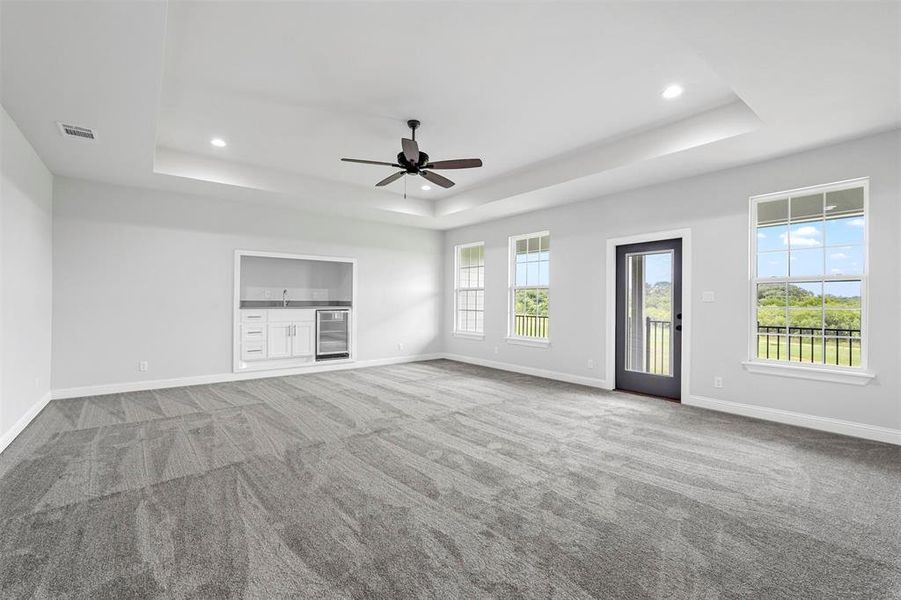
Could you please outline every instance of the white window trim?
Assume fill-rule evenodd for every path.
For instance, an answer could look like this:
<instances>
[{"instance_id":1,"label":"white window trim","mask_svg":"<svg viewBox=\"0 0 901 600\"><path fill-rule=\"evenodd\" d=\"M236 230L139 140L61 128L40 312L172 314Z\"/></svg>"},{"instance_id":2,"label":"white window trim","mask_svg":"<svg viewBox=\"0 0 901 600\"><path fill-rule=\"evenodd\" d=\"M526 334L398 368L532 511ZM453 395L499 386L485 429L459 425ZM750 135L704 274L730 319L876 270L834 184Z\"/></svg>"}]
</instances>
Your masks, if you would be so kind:
<instances>
[{"instance_id":1,"label":"white window trim","mask_svg":"<svg viewBox=\"0 0 901 600\"><path fill-rule=\"evenodd\" d=\"M515 335L515 290L520 288L515 285L516 259L515 245L518 240L551 235L549 230L535 232L508 237L508 298L507 307L508 313L506 342L511 344L542 348L550 347L550 336L544 339ZM519 286L523 289L541 289L550 290L550 283L545 286L537 285ZM548 325L551 319L551 310L548 306ZM549 277L553 270L549 268Z\"/></svg>"},{"instance_id":2,"label":"white window trim","mask_svg":"<svg viewBox=\"0 0 901 600\"><path fill-rule=\"evenodd\" d=\"M826 184L810 186L749 197L749 247L748 278L749 282L748 359L742 363L746 370L755 373L851 384L864 385L874 378L875 374L867 369L869 340L868 320L869 236L870 217L869 206L869 177L863 177ZM864 269L862 274L851 277L844 275L824 275L815 279L823 281L846 281L850 278L861 282L861 364L857 367L847 367L831 365L811 364L789 361L757 358L756 287L758 282L766 283L770 278L758 280L756 275L757 263L757 206L761 203L805 194L824 193L846 189L862 186L864 195L864 237L863 241ZM778 279L790 283L794 281L810 281L812 277L788 277Z\"/></svg>"},{"instance_id":3,"label":"white window trim","mask_svg":"<svg viewBox=\"0 0 901 600\"><path fill-rule=\"evenodd\" d=\"M460 251L465 248L479 247L483 247L483 269L485 257L484 252L485 241L481 241L455 245L454 249L454 282L453 305L453 335L461 339L480 340L484 340L485 318L485 312L483 304L483 327L481 333L469 331L464 331L458 330L458 292L463 291L482 291L484 297L484 279L482 287L474 287L461 288L459 279L460 273Z\"/></svg>"}]
</instances>

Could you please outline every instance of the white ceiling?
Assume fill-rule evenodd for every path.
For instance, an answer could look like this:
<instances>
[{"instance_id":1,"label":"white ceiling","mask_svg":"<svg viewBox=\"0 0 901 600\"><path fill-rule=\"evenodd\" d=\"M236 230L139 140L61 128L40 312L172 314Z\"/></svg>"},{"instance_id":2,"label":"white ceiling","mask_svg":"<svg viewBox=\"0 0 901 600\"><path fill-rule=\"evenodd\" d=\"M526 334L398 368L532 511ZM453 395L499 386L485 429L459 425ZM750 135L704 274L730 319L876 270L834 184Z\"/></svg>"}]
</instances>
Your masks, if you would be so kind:
<instances>
[{"instance_id":1,"label":"white ceiling","mask_svg":"<svg viewBox=\"0 0 901 600\"><path fill-rule=\"evenodd\" d=\"M900 125L899 3L620 3L168 2L2 2L2 103L54 173L236 199L436 228L447 228L775 156ZM372 185L392 172L389 168L338 162L341 156L393 161L410 117L424 122L416 137L433 160L481 156L482 169L443 172L458 183L449 190L420 191L421 179L405 178L381 190ZM94 144L62 138L54 125L58 119L98 129L100 139ZM681 82L687 92L675 101L662 100L660 92L670 82ZM223 150L208 144L214 135L229 141Z\"/></svg>"}]
</instances>

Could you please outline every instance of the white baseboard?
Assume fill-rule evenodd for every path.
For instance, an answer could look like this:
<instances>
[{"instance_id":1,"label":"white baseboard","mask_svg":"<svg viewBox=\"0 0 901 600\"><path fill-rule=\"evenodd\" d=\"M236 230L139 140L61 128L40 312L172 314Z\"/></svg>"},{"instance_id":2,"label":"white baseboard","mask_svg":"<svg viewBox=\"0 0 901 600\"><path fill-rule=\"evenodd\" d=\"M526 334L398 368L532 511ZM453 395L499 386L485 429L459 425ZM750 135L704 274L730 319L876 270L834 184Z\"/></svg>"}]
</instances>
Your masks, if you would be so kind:
<instances>
[{"instance_id":1,"label":"white baseboard","mask_svg":"<svg viewBox=\"0 0 901 600\"><path fill-rule=\"evenodd\" d=\"M364 368L421 361L442 358L440 353L415 355L358 361L344 361L332 364L320 364L284 369L235 373L224 373L176 378L116 383L68 388L54 389L51 394L53 399L63 399L119 393L228 382L332 371Z\"/></svg>"},{"instance_id":2,"label":"white baseboard","mask_svg":"<svg viewBox=\"0 0 901 600\"><path fill-rule=\"evenodd\" d=\"M497 361L488 360L450 353L444 353L442 357L450 360L507 371L587 386L608 390L613 389L606 380L602 379L575 375L554 371L529 367Z\"/></svg>"},{"instance_id":3,"label":"white baseboard","mask_svg":"<svg viewBox=\"0 0 901 600\"><path fill-rule=\"evenodd\" d=\"M43 409L48 404L51 399L51 393L49 390L7 431L0 434L0 453L8 447L8 446Z\"/></svg>"},{"instance_id":4,"label":"white baseboard","mask_svg":"<svg viewBox=\"0 0 901 600\"><path fill-rule=\"evenodd\" d=\"M901 430L825 417L759 406L721 400L695 395L691 395L681 400L683 404L707 409L812 429L830 432L854 437L901 445Z\"/></svg>"}]
</instances>

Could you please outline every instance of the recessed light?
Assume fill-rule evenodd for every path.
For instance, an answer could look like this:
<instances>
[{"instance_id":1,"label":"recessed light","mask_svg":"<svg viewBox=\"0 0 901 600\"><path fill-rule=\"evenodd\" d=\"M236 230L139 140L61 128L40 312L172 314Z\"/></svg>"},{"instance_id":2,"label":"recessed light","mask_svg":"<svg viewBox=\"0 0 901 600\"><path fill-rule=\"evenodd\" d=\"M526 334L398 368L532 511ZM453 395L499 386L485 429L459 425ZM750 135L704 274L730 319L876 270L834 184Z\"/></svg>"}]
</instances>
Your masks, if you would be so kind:
<instances>
[{"instance_id":1,"label":"recessed light","mask_svg":"<svg viewBox=\"0 0 901 600\"><path fill-rule=\"evenodd\" d=\"M662 97L666 99L673 99L677 98L682 95L684 90L681 85L676 84L672 84L667 87L662 93Z\"/></svg>"},{"instance_id":2,"label":"recessed light","mask_svg":"<svg viewBox=\"0 0 901 600\"><path fill-rule=\"evenodd\" d=\"M221 138L216 137L210 140L210 144L216 147L221 148L226 146L227 145L225 141Z\"/></svg>"},{"instance_id":3,"label":"recessed light","mask_svg":"<svg viewBox=\"0 0 901 600\"><path fill-rule=\"evenodd\" d=\"M421 188L423 191L427 191L431 190L431 186L427 185L422 185Z\"/></svg>"}]
</instances>

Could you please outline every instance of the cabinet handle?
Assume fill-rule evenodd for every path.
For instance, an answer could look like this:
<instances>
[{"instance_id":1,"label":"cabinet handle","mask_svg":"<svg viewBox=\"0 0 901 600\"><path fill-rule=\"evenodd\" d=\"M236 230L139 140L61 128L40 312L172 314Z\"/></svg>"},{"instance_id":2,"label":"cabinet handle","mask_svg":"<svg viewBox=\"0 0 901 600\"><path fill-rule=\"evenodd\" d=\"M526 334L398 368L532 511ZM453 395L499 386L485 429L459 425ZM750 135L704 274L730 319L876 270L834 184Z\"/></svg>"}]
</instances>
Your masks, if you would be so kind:
<instances>
[{"instance_id":1,"label":"cabinet handle","mask_svg":"<svg viewBox=\"0 0 901 600\"><path fill-rule=\"evenodd\" d=\"M245 351L248 353L258 353L263 351L260 349L249 349Z\"/></svg>"}]
</instances>

